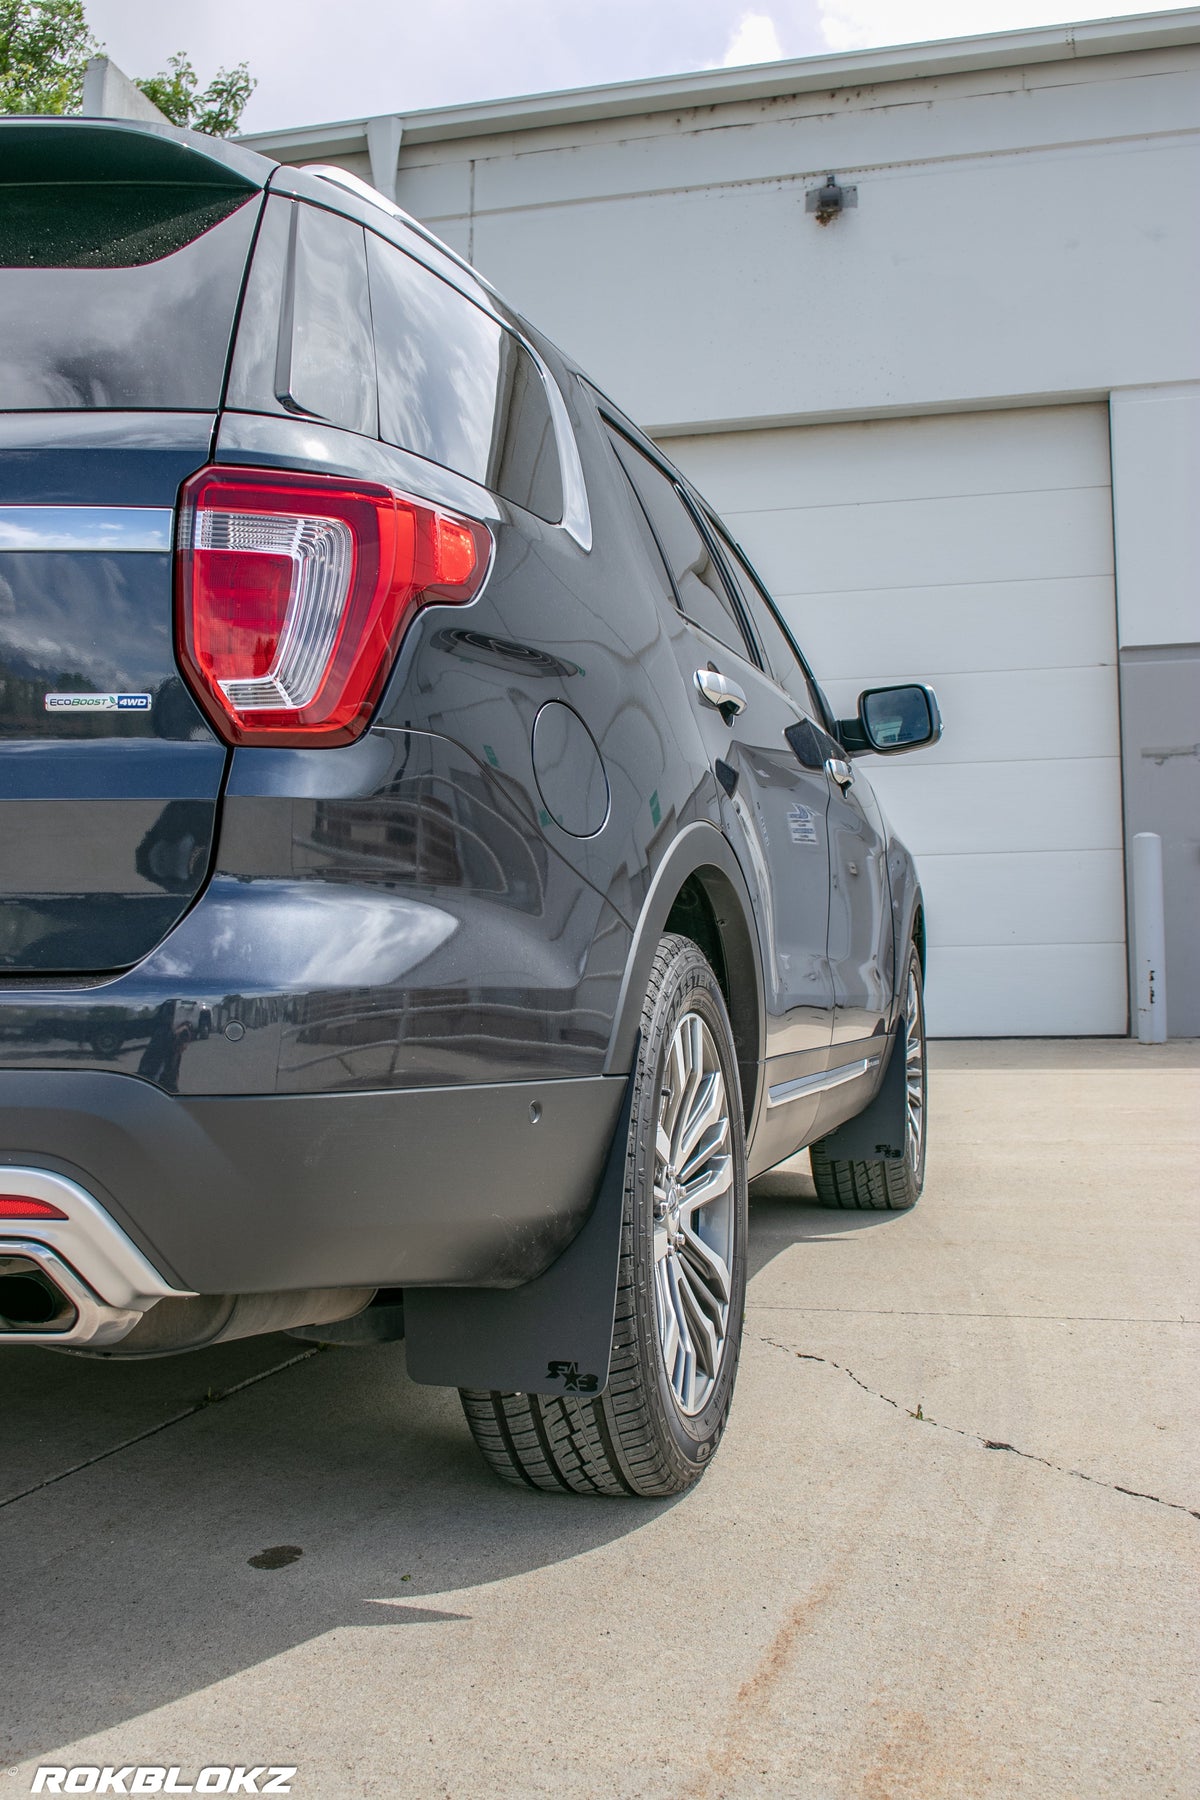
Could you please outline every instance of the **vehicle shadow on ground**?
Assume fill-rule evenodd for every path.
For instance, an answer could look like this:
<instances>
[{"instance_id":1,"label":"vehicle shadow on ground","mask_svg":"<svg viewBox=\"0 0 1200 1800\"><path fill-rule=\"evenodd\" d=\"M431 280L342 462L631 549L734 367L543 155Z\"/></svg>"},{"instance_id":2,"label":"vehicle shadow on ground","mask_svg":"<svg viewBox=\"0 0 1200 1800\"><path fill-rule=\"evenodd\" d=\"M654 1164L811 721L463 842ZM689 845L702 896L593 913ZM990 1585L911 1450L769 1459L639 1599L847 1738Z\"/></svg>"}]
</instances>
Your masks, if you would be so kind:
<instances>
[{"instance_id":1,"label":"vehicle shadow on ground","mask_svg":"<svg viewBox=\"0 0 1200 1800\"><path fill-rule=\"evenodd\" d=\"M323 1350L0 1509L0 1539L9 1658L0 1693L0 1768L132 1720L328 1633L352 1626L450 1631L472 1611L466 1590L585 1554L642 1528L676 1502L582 1498L506 1487L489 1473L473 1447L454 1392L417 1387L406 1379L402 1344L359 1350ZM133 1388L153 1373L145 1366L87 1365L29 1350L0 1354L0 1383L25 1425L55 1439L54 1472L72 1469L72 1421L102 1381ZM303 1553L274 1567L252 1567L250 1559L283 1545ZM197 1368L190 1394L203 1396L217 1353L208 1351L209 1370ZM282 1337L273 1341L280 1363L309 1347ZM8 1427L0 1423L0 1466Z\"/></svg>"},{"instance_id":2,"label":"vehicle shadow on ground","mask_svg":"<svg viewBox=\"0 0 1200 1800\"><path fill-rule=\"evenodd\" d=\"M402 1344L359 1350L314 1350L294 1339L274 1338L160 1362L121 1366L15 1350L0 1352L0 1469L9 1433L29 1434L37 1447L35 1491L0 1508L6 1620L20 1622L0 1701L0 1764L12 1764L117 1726L335 1630L361 1626L450 1630L470 1614L472 1588L574 1558L640 1530L678 1502L592 1499L505 1487L490 1474L474 1449L453 1392L415 1386L406 1377ZM889 1215L846 1214L817 1208L809 1175L784 1168L754 1184L751 1199L750 1273L791 1246L887 1222ZM303 1552L272 1567L251 1567L251 1559L283 1546ZM164 1424L210 1395L210 1403Z\"/></svg>"},{"instance_id":3,"label":"vehicle shadow on ground","mask_svg":"<svg viewBox=\"0 0 1200 1800\"><path fill-rule=\"evenodd\" d=\"M774 1169L750 1185L748 1280L752 1278L777 1257L798 1243L812 1244L845 1238L849 1233L895 1225L904 1219L905 1213L858 1211L823 1207L817 1203L815 1188L805 1160L798 1159Z\"/></svg>"}]
</instances>

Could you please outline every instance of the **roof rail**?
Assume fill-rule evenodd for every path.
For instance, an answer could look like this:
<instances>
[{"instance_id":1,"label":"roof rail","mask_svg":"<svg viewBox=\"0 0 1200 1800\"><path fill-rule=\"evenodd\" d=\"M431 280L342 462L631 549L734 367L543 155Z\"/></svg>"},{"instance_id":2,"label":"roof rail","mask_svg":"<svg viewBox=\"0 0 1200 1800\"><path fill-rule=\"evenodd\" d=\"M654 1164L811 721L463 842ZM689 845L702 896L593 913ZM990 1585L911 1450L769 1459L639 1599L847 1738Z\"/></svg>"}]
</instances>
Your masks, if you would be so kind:
<instances>
[{"instance_id":1,"label":"roof rail","mask_svg":"<svg viewBox=\"0 0 1200 1800\"><path fill-rule=\"evenodd\" d=\"M335 165L321 164L305 164L300 166L303 173L310 174L342 188L400 222L471 277L473 281L503 304L502 298L494 286L469 263L420 221L383 195L375 188L356 175Z\"/></svg>"}]
</instances>

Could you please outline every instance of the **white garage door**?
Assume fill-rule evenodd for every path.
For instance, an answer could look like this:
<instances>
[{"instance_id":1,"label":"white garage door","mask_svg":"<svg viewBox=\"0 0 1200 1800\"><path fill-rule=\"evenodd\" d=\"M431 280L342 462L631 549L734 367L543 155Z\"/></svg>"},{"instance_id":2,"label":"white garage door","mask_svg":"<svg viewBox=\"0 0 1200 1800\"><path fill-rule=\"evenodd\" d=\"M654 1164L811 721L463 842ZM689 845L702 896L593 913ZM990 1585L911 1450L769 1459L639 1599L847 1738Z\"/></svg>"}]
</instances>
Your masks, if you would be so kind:
<instances>
[{"instance_id":1,"label":"white garage door","mask_svg":"<svg viewBox=\"0 0 1200 1800\"><path fill-rule=\"evenodd\" d=\"M895 759L870 758L871 778L890 816L918 859L928 906L930 1030L942 1036L1124 1034L1127 1012L1108 409L1081 405L671 439L664 447L729 522L777 597L839 716L851 715L861 686L913 678L930 680L941 699L946 735L937 749Z\"/></svg>"}]
</instances>

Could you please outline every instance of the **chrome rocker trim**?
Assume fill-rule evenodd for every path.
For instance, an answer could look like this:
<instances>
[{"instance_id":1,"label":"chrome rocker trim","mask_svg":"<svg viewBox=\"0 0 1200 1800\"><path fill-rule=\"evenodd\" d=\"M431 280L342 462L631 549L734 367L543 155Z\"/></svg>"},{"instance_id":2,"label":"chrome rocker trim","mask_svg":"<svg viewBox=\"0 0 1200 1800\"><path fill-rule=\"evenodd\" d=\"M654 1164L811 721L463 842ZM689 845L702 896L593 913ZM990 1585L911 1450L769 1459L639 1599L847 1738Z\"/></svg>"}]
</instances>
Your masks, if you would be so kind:
<instances>
[{"instance_id":1,"label":"chrome rocker trim","mask_svg":"<svg viewBox=\"0 0 1200 1800\"><path fill-rule=\"evenodd\" d=\"M769 1087L767 1099L768 1108L783 1105L803 1096L821 1092L860 1078L879 1065L881 1053L860 1060L812 1075L801 1077Z\"/></svg>"}]
</instances>

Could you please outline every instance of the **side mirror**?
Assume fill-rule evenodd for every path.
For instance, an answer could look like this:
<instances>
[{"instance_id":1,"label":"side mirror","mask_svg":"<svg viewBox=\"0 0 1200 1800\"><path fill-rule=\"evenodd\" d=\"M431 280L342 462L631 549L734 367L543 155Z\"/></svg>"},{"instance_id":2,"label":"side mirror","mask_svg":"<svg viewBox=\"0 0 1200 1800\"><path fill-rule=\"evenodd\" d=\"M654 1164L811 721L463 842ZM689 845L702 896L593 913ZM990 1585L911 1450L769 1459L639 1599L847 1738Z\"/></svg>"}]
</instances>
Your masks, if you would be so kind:
<instances>
[{"instance_id":1,"label":"side mirror","mask_svg":"<svg viewBox=\"0 0 1200 1800\"><path fill-rule=\"evenodd\" d=\"M880 754L894 754L928 746L938 742L942 734L942 720L936 697L928 686L912 684L866 690L859 697L857 719L839 721L839 735L845 748L851 752L874 751Z\"/></svg>"}]
</instances>

